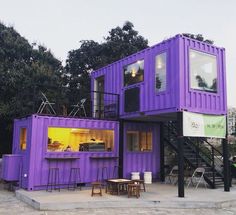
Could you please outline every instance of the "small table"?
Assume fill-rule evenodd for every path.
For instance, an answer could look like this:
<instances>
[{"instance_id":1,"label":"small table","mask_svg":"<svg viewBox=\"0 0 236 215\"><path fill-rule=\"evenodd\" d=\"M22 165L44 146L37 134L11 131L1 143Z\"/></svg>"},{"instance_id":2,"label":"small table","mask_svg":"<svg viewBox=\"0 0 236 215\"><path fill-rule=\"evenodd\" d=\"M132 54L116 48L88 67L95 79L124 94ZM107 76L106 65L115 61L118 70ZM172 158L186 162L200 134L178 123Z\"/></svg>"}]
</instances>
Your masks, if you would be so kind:
<instances>
[{"instance_id":1,"label":"small table","mask_svg":"<svg viewBox=\"0 0 236 215\"><path fill-rule=\"evenodd\" d=\"M131 181L133 180L125 179L109 179L108 181L107 179L108 192L109 190L111 194L117 193L117 195L123 194L127 194L127 185L134 182Z\"/></svg>"}]
</instances>

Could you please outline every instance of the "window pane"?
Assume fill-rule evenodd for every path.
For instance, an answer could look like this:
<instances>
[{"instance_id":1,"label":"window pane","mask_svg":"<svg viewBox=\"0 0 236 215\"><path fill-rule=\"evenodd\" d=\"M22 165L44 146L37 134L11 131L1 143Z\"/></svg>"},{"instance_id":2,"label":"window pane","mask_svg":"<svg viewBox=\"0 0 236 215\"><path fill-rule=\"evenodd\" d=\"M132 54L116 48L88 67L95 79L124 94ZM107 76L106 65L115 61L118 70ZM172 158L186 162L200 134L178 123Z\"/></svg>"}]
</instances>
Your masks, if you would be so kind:
<instances>
[{"instance_id":1,"label":"window pane","mask_svg":"<svg viewBox=\"0 0 236 215\"><path fill-rule=\"evenodd\" d=\"M159 91L157 92L165 91L166 89L166 53L162 53L162 54L156 56L155 63L155 81L156 89Z\"/></svg>"},{"instance_id":2,"label":"window pane","mask_svg":"<svg viewBox=\"0 0 236 215\"><path fill-rule=\"evenodd\" d=\"M112 151L114 147L114 131L112 130L100 130L92 129L70 128L65 128L49 127L48 130L48 144L47 151L54 151L58 152L71 151L75 152L78 151Z\"/></svg>"},{"instance_id":3,"label":"window pane","mask_svg":"<svg viewBox=\"0 0 236 215\"><path fill-rule=\"evenodd\" d=\"M144 60L140 60L132 64L128 65L124 67L124 86L128 86L133 84L138 83L143 81L144 67Z\"/></svg>"},{"instance_id":4,"label":"window pane","mask_svg":"<svg viewBox=\"0 0 236 215\"><path fill-rule=\"evenodd\" d=\"M127 147L128 151L139 151L139 132L135 131L127 131Z\"/></svg>"},{"instance_id":5,"label":"window pane","mask_svg":"<svg viewBox=\"0 0 236 215\"><path fill-rule=\"evenodd\" d=\"M125 90L124 95L124 111L127 112L132 112L139 111L140 107L140 88L138 87L133 87L135 88L127 89Z\"/></svg>"},{"instance_id":6,"label":"window pane","mask_svg":"<svg viewBox=\"0 0 236 215\"><path fill-rule=\"evenodd\" d=\"M152 151L152 132L148 132L134 131L127 131L126 136L127 150L130 151L137 152Z\"/></svg>"},{"instance_id":7,"label":"window pane","mask_svg":"<svg viewBox=\"0 0 236 215\"><path fill-rule=\"evenodd\" d=\"M193 50L190 49L190 76L191 88L194 89L200 90L213 92L217 92L217 65L216 56L208 54Z\"/></svg>"},{"instance_id":8,"label":"window pane","mask_svg":"<svg viewBox=\"0 0 236 215\"><path fill-rule=\"evenodd\" d=\"M25 128L21 128L20 131L20 149L22 150L26 150L27 142L27 129Z\"/></svg>"}]
</instances>

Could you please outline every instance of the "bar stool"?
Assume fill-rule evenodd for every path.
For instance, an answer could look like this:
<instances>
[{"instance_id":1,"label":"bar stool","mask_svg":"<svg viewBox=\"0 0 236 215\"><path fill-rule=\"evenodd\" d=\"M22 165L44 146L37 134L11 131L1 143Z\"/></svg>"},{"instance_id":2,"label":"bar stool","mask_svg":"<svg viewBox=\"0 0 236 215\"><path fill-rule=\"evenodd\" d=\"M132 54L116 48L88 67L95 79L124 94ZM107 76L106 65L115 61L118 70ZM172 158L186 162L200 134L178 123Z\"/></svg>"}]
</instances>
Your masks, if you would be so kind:
<instances>
[{"instance_id":1,"label":"bar stool","mask_svg":"<svg viewBox=\"0 0 236 215\"><path fill-rule=\"evenodd\" d=\"M136 198L139 198L140 196L140 184L128 184L128 198L132 196L136 196Z\"/></svg>"},{"instance_id":2,"label":"bar stool","mask_svg":"<svg viewBox=\"0 0 236 215\"><path fill-rule=\"evenodd\" d=\"M52 192L53 189L56 190L60 191L59 180L59 168L49 168L48 179L46 191Z\"/></svg>"},{"instance_id":3,"label":"bar stool","mask_svg":"<svg viewBox=\"0 0 236 215\"><path fill-rule=\"evenodd\" d=\"M102 195L102 183L97 181L95 182L93 182L91 183L92 187L92 191L91 196L95 195L96 194L100 195L101 197ZM98 190L98 192L95 192L95 190Z\"/></svg>"},{"instance_id":4,"label":"bar stool","mask_svg":"<svg viewBox=\"0 0 236 215\"><path fill-rule=\"evenodd\" d=\"M113 169L112 178L118 178L118 176L119 166L114 166Z\"/></svg>"},{"instance_id":5,"label":"bar stool","mask_svg":"<svg viewBox=\"0 0 236 215\"><path fill-rule=\"evenodd\" d=\"M142 191L146 192L146 190L144 180L138 179L134 179L131 181L135 184L139 184L140 186L140 191ZM142 189L141 187L142 184Z\"/></svg>"},{"instance_id":6,"label":"bar stool","mask_svg":"<svg viewBox=\"0 0 236 215\"><path fill-rule=\"evenodd\" d=\"M108 168L106 167L100 167L102 168L98 168L97 171L97 176L96 180L99 181L103 182L108 179Z\"/></svg>"},{"instance_id":7,"label":"bar stool","mask_svg":"<svg viewBox=\"0 0 236 215\"><path fill-rule=\"evenodd\" d=\"M71 168L70 171L68 186L68 190L75 190L77 186L77 183L80 182L81 182L80 172L80 168ZM79 187L81 191L81 186L79 186Z\"/></svg>"}]
</instances>

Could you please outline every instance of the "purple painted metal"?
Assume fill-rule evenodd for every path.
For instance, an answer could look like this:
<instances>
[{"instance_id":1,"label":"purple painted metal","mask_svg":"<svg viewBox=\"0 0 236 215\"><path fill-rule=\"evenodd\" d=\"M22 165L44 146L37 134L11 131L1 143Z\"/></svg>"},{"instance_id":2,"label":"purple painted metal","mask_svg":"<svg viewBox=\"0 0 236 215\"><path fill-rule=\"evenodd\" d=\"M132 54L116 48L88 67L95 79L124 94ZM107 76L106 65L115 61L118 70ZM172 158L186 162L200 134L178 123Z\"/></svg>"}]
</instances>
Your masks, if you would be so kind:
<instances>
[{"instance_id":1,"label":"purple painted metal","mask_svg":"<svg viewBox=\"0 0 236 215\"><path fill-rule=\"evenodd\" d=\"M2 179L8 181L20 181L20 175L22 159L22 156L17 154L6 154L8 155L3 155L2 162Z\"/></svg>"},{"instance_id":2,"label":"purple painted metal","mask_svg":"<svg viewBox=\"0 0 236 215\"><path fill-rule=\"evenodd\" d=\"M157 115L161 113L171 113L184 110L202 113L213 114L226 114L226 95L225 72L225 53L223 48L219 48L212 45L208 44L185 37L181 35L176 35L176 36L160 43L152 47L146 49L120 60L98 70L93 72L91 75L92 79L92 90L94 90L95 80L104 74L105 80L105 92L115 93L120 95L120 118L132 118L147 115ZM217 57L218 77L218 93L212 93L190 89L189 84L189 60L188 53L190 48L218 56ZM123 74L123 67L142 59L144 59L144 81L140 83L132 85L133 86L124 87ZM155 56L163 52L167 52L167 84L166 91L160 92L158 93L155 88ZM136 86L140 88L140 112L124 113L124 92L125 90Z\"/></svg>"},{"instance_id":3,"label":"purple painted metal","mask_svg":"<svg viewBox=\"0 0 236 215\"><path fill-rule=\"evenodd\" d=\"M14 149L13 153L17 153L21 152L23 156L23 170L22 175L27 175L22 187L31 190L45 189L47 183L49 167L58 167L60 176L60 184L68 184L70 168L73 167L79 167L81 172L81 182L84 183L90 182L96 180L97 169L106 166L110 172L110 176L112 176L113 167L118 165L118 158L114 158L118 156L118 138L119 130L118 122L113 121L95 120L71 118L55 117L32 115L31 117L24 119L15 121L14 142L13 149ZM47 152L47 147L48 137L47 132L49 126L53 127L82 128L90 128L101 129L114 130L114 150L110 152ZM19 147L19 131L22 126L26 126L29 130L27 137L27 148L25 152L22 152ZM57 158L64 158L67 157L75 157L80 159L66 160L61 160ZM104 156L115 157L108 159L94 159L90 157L106 157Z\"/></svg>"},{"instance_id":4,"label":"purple painted metal","mask_svg":"<svg viewBox=\"0 0 236 215\"><path fill-rule=\"evenodd\" d=\"M124 161L123 174L125 178L130 178L131 176L131 172L140 172L142 178L142 174L146 171L150 171L152 172L152 176L155 180L159 177L160 167L160 143L159 126L158 124L148 123L150 124L144 123L125 123L124 128ZM131 152L127 150L126 133L128 130L143 131L151 131L152 133L152 151L148 152Z\"/></svg>"}]
</instances>

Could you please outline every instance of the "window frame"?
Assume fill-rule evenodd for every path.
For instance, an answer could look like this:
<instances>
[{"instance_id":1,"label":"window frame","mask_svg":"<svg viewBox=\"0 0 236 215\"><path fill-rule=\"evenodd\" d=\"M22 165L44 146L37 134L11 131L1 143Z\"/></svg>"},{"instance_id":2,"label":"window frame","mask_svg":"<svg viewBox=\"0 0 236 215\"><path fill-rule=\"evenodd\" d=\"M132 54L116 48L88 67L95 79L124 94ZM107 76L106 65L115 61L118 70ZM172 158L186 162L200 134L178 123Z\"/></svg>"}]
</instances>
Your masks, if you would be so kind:
<instances>
[{"instance_id":1,"label":"window frame","mask_svg":"<svg viewBox=\"0 0 236 215\"><path fill-rule=\"evenodd\" d=\"M61 126L53 125L49 125L44 129L46 129L45 146L45 150L46 154L53 154L60 153L58 154L67 153L73 153L71 154L82 153L84 154L89 153L115 153L116 151L116 144L115 146L116 138L116 134L115 129L100 128L96 128L86 127L87 128L81 127L71 127ZM49 128L53 128L70 129L86 129L100 131L112 131L112 150L96 151L97 150L91 151L80 151L79 149L75 151L73 149L70 151L63 151L65 150L58 151L48 150L48 146L49 132ZM81 144L78 144L78 148L79 146ZM106 143L105 146L106 148ZM64 145L66 145L65 143Z\"/></svg>"},{"instance_id":2,"label":"window frame","mask_svg":"<svg viewBox=\"0 0 236 215\"><path fill-rule=\"evenodd\" d=\"M163 50L163 51L156 53L154 57L154 84L155 92L158 94L166 93L168 88L168 50ZM157 73L156 68L156 60L157 56L163 55L164 53L166 56L165 73L165 89L161 91L160 90L156 88L156 77Z\"/></svg>"},{"instance_id":3,"label":"window frame","mask_svg":"<svg viewBox=\"0 0 236 215\"><path fill-rule=\"evenodd\" d=\"M126 134L126 151L129 153L152 153L154 149L153 148L153 134L152 130L144 131L137 130L133 130L131 129L132 130L127 130L125 134ZM138 150L132 150L128 149L131 147L129 147L128 138L128 133L135 133L137 134L138 144L137 142L138 146ZM150 133L151 137L151 145L150 143L151 147L150 146L151 150L140 150L141 146L143 146L141 142L141 137L142 133L145 133L146 137L146 140L145 145L148 145L148 133Z\"/></svg>"},{"instance_id":4,"label":"window frame","mask_svg":"<svg viewBox=\"0 0 236 215\"><path fill-rule=\"evenodd\" d=\"M123 87L126 88L132 87L136 85L138 85L144 82L145 80L145 61L144 57L140 59L138 59L122 66L122 70L123 82ZM142 81L141 81L131 84L126 85L125 80L125 67L127 67L137 63L139 61L143 61L143 74L142 74L143 76Z\"/></svg>"},{"instance_id":5,"label":"window frame","mask_svg":"<svg viewBox=\"0 0 236 215\"><path fill-rule=\"evenodd\" d=\"M218 55L211 52L207 52L206 50L197 49L197 48L189 46L188 49L187 55L188 63L188 77L187 82L188 80L189 91L192 92L197 92L195 91L205 94L219 95L221 93L220 90L220 83L219 72L220 68L219 61L219 57ZM191 85L191 67L190 56L190 52L191 50L195 52L197 52L205 55L209 55L215 57L216 62L215 67L216 65L216 91L212 91L208 90L200 89L193 88Z\"/></svg>"},{"instance_id":6,"label":"window frame","mask_svg":"<svg viewBox=\"0 0 236 215\"><path fill-rule=\"evenodd\" d=\"M27 145L28 139L27 134L28 136L28 131L27 127L23 126L21 127L19 127L19 149L23 152L27 150L27 146L28 144ZM22 146L24 143L22 143L22 131L25 130L25 146L24 150Z\"/></svg>"}]
</instances>

